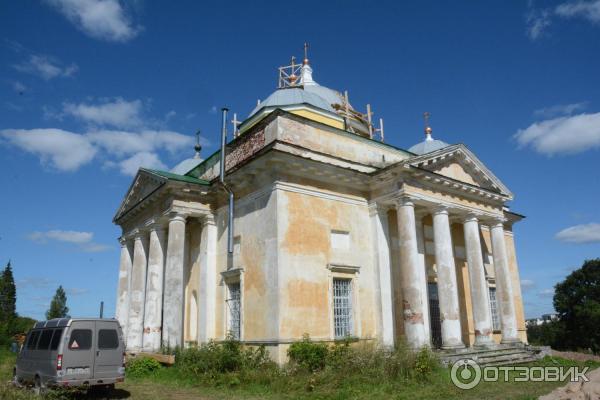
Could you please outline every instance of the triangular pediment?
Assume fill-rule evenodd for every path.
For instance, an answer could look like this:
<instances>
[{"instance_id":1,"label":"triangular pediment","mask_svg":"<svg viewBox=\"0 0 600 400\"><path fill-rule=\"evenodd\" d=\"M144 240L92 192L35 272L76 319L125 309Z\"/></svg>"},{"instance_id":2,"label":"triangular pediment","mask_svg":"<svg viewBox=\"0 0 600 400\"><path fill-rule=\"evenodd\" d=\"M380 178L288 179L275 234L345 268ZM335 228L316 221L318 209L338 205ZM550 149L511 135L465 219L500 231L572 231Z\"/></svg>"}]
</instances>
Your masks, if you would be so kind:
<instances>
[{"instance_id":1,"label":"triangular pediment","mask_svg":"<svg viewBox=\"0 0 600 400\"><path fill-rule=\"evenodd\" d=\"M140 169L134 179L118 210L113 220L116 221L141 202L148 197L166 183L169 180L143 169Z\"/></svg>"},{"instance_id":2,"label":"triangular pediment","mask_svg":"<svg viewBox=\"0 0 600 400\"><path fill-rule=\"evenodd\" d=\"M458 144L443 148L433 152L412 158L407 161L411 166L419 168L474 186L491 191L496 192L508 197L512 198L513 196L509 189L469 150L463 144Z\"/></svg>"}]
</instances>

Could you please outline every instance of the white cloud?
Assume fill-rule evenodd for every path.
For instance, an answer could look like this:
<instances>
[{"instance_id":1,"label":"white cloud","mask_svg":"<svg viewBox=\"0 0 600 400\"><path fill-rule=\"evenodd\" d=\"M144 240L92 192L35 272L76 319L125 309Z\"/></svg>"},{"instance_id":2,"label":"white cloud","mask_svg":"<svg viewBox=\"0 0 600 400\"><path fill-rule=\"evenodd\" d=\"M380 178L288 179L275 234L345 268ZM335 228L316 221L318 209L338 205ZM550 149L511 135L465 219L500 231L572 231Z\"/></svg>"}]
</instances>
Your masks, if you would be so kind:
<instances>
[{"instance_id":1,"label":"white cloud","mask_svg":"<svg viewBox=\"0 0 600 400\"><path fill-rule=\"evenodd\" d=\"M534 111L534 114L536 117L551 118L559 116L572 115L573 113L583 111L587 106L587 102L578 102L580 103L575 103L559 105L552 106L539 109Z\"/></svg>"},{"instance_id":2,"label":"white cloud","mask_svg":"<svg viewBox=\"0 0 600 400\"><path fill-rule=\"evenodd\" d=\"M566 2L557 6L554 12L559 16L567 18L573 18L577 17L585 19L593 23L600 23L600 0L593 0L591 1L580 1Z\"/></svg>"},{"instance_id":3,"label":"white cloud","mask_svg":"<svg viewBox=\"0 0 600 400\"><path fill-rule=\"evenodd\" d=\"M14 65L15 69L21 72L29 73L40 77L46 80L49 80L58 77L69 77L78 71L78 66L74 64L68 66L64 66L58 61L50 57L32 54L27 61L20 64Z\"/></svg>"},{"instance_id":4,"label":"white cloud","mask_svg":"<svg viewBox=\"0 0 600 400\"><path fill-rule=\"evenodd\" d=\"M26 237L30 240L40 244L45 244L51 241L55 241L73 244L77 246L81 251L88 252L97 252L106 251L112 247L105 245L93 242L93 238L94 234L92 232L65 230L50 230L45 232L37 231L31 233Z\"/></svg>"},{"instance_id":5,"label":"white cloud","mask_svg":"<svg viewBox=\"0 0 600 400\"><path fill-rule=\"evenodd\" d=\"M44 243L50 240L72 243L77 244L81 244L90 242L93 238L93 233L89 232L72 231L56 230L52 230L45 232L38 232L40 231L32 232L28 237L29 239L36 242Z\"/></svg>"},{"instance_id":6,"label":"white cloud","mask_svg":"<svg viewBox=\"0 0 600 400\"><path fill-rule=\"evenodd\" d=\"M92 142L112 154L119 156L124 156L136 153L148 153L157 151L163 149L173 153L189 148L191 149L193 145L193 138L190 136L171 131L161 130L144 130L140 132L135 132L108 130L100 130L86 134Z\"/></svg>"},{"instance_id":7,"label":"white cloud","mask_svg":"<svg viewBox=\"0 0 600 400\"><path fill-rule=\"evenodd\" d=\"M21 129L8 129L0 131L0 137L22 150L39 156L42 164L50 166L60 171L73 171L90 162L96 154L97 150L89 141L87 138L81 135L59 129L51 129L33 129L29 130Z\"/></svg>"},{"instance_id":8,"label":"white cloud","mask_svg":"<svg viewBox=\"0 0 600 400\"><path fill-rule=\"evenodd\" d=\"M53 281L47 278L41 277L27 277L16 281L16 286L20 289L32 288L37 289L46 288L50 286L50 285L54 283Z\"/></svg>"},{"instance_id":9,"label":"white cloud","mask_svg":"<svg viewBox=\"0 0 600 400\"><path fill-rule=\"evenodd\" d=\"M11 83L11 85L14 91L20 94L26 91L27 89L27 87L25 85L18 81L15 81Z\"/></svg>"},{"instance_id":10,"label":"white cloud","mask_svg":"<svg viewBox=\"0 0 600 400\"><path fill-rule=\"evenodd\" d=\"M101 125L108 125L120 128L125 127L132 127L142 125L141 114L143 105L140 100L127 101L121 98L117 98L113 101L95 105L82 103L78 104L68 103L63 103L63 109L64 113L86 122Z\"/></svg>"},{"instance_id":11,"label":"white cloud","mask_svg":"<svg viewBox=\"0 0 600 400\"><path fill-rule=\"evenodd\" d=\"M89 291L89 289L85 288L65 288L65 293L69 296L77 296L87 294Z\"/></svg>"},{"instance_id":12,"label":"white cloud","mask_svg":"<svg viewBox=\"0 0 600 400\"><path fill-rule=\"evenodd\" d=\"M553 297L554 295L554 289L552 288L547 288L542 290L538 293L540 297Z\"/></svg>"},{"instance_id":13,"label":"white cloud","mask_svg":"<svg viewBox=\"0 0 600 400\"><path fill-rule=\"evenodd\" d=\"M600 113L588 114L584 113L572 116L556 118L533 123L528 128L519 130L514 136L521 147L530 146L535 150L540 153L548 155L561 154L574 154L590 149L600 147Z\"/></svg>"},{"instance_id":14,"label":"white cloud","mask_svg":"<svg viewBox=\"0 0 600 400\"><path fill-rule=\"evenodd\" d=\"M551 25L554 18L562 18L567 19L580 18L595 24L600 24L600 0L592 0L588 1L582 0L576 0L574 1L567 1L553 8L537 9L533 8L533 2L529 2L529 10L526 19L527 28L526 30L528 37L532 40L536 40L544 36L549 26Z\"/></svg>"},{"instance_id":15,"label":"white cloud","mask_svg":"<svg viewBox=\"0 0 600 400\"><path fill-rule=\"evenodd\" d=\"M525 291L529 290L534 287L535 287L535 282L532 280L526 279L522 279L521 282L521 287L523 291Z\"/></svg>"},{"instance_id":16,"label":"white cloud","mask_svg":"<svg viewBox=\"0 0 600 400\"><path fill-rule=\"evenodd\" d=\"M194 138L173 131L159 130L144 130L140 132L105 130L96 131L80 134L62 130L49 128L50 129L14 129L0 130L0 139L22 150L39 156L42 163L60 171L74 171L91 162L99 152L105 159L105 166L118 166L120 171L127 175L134 175L139 166L158 169L168 169L160 159L158 151L166 151L175 154L190 150L187 154L191 154L194 142ZM205 139L201 138L201 145L209 144Z\"/></svg>"},{"instance_id":17,"label":"white cloud","mask_svg":"<svg viewBox=\"0 0 600 400\"><path fill-rule=\"evenodd\" d=\"M156 153L140 152L118 163L119 168L122 174L133 176L135 175L140 167L152 169L164 170L167 169L166 165L162 163L162 162Z\"/></svg>"},{"instance_id":18,"label":"white cloud","mask_svg":"<svg viewBox=\"0 0 600 400\"><path fill-rule=\"evenodd\" d=\"M587 224L576 225L562 230L555 235L555 238L561 241L571 243L596 243L600 242L600 224L596 223L591 223Z\"/></svg>"},{"instance_id":19,"label":"white cloud","mask_svg":"<svg viewBox=\"0 0 600 400\"><path fill-rule=\"evenodd\" d=\"M531 40L536 40L544 35L545 31L551 24L551 14L549 10L536 10L532 9L527 16L526 20L527 24L527 34Z\"/></svg>"},{"instance_id":20,"label":"white cloud","mask_svg":"<svg viewBox=\"0 0 600 400\"><path fill-rule=\"evenodd\" d=\"M60 12L72 23L79 29L91 37L108 41L125 42L133 38L139 33L141 28L137 26L132 22L131 17L118 0L48 0L46 1Z\"/></svg>"}]
</instances>

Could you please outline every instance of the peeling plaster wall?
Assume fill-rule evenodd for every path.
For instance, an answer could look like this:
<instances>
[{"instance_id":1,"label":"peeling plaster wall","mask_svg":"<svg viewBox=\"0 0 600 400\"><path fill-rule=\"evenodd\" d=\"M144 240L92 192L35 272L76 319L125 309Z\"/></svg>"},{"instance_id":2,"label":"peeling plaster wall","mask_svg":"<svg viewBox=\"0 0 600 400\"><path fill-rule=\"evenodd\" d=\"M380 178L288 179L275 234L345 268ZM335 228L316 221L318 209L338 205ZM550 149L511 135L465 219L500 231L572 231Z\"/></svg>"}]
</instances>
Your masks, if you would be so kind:
<instances>
[{"instance_id":1,"label":"peeling plaster wall","mask_svg":"<svg viewBox=\"0 0 600 400\"><path fill-rule=\"evenodd\" d=\"M345 265L360 267L360 271L354 278L354 300L358 303L353 303L354 319L354 334L362 338L372 338L376 336L375 293L374 286L375 280L371 244L370 232L367 228L370 222L367 205L356 205L303 193L279 191L279 217L278 222L280 230L279 261L280 304L281 308L280 335L281 339L299 339L306 332L316 339L333 339L332 296L331 290L332 272L326 267L330 264ZM349 232L350 244L347 250L332 249L330 239L332 230L345 232Z\"/></svg>"},{"instance_id":2,"label":"peeling plaster wall","mask_svg":"<svg viewBox=\"0 0 600 400\"><path fill-rule=\"evenodd\" d=\"M467 262L465 254L465 245L463 225L459 223L455 223L451 225L451 231L457 277L458 292L461 321L461 326L463 343L467 346L473 345L475 339L471 293L469 276Z\"/></svg>"},{"instance_id":3,"label":"peeling plaster wall","mask_svg":"<svg viewBox=\"0 0 600 400\"><path fill-rule=\"evenodd\" d=\"M197 343L198 338L197 333L198 304L199 300L197 296L199 292L199 272L201 267L199 258L200 251L201 224L193 218L189 218L186 224L186 247L188 250L186 254L184 287L185 299L184 328L184 342L193 342ZM191 305L194 292L196 293L195 306L196 315L192 317L191 313L192 309Z\"/></svg>"},{"instance_id":4,"label":"peeling plaster wall","mask_svg":"<svg viewBox=\"0 0 600 400\"><path fill-rule=\"evenodd\" d=\"M224 338L227 333L227 319L228 307L225 301L227 297L227 282L220 273L228 270L241 268L240 285L242 296L242 318L241 339L247 341L272 341L278 338L278 289L277 238L277 225L276 220L277 196L274 191L266 190L258 195L252 194L235 202L234 229L235 244L233 257L229 257L227 251L227 211L222 207L217 214L217 245L218 249L217 262L218 284L217 293L216 332L217 338Z\"/></svg>"}]
</instances>

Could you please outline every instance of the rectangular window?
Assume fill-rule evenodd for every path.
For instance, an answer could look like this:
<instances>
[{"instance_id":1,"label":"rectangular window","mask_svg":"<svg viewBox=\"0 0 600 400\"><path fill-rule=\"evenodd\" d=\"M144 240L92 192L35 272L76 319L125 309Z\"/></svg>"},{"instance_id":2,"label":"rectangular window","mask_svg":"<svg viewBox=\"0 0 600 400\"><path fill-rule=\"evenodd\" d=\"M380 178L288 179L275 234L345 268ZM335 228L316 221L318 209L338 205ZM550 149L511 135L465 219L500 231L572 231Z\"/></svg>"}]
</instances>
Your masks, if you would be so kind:
<instances>
[{"instance_id":1,"label":"rectangular window","mask_svg":"<svg viewBox=\"0 0 600 400\"><path fill-rule=\"evenodd\" d=\"M98 335L98 349L115 349L119 347L119 343L117 331L113 329L100 329Z\"/></svg>"},{"instance_id":2,"label":"rectangular window","mask_svg":"<svg viewBox=\"0 0 600 400\"><path fill-rule=\"evenodd\" d=\"M37 331L31 331L29 338L27 342L27 349L32 350L34 350L36 347L39 336L40 331L35 330Z\"/></svg>"},{"instance_id":3,"label":"rectangular window","mask_svg":"<svg viewBox=\"0 0 600 400\"><path fill-rule=\"evenodd\" d=\"M51 341L53 330L51 329L44 329L41 334L37 347L37 350L48 350Z\"/></svg>"},{"instance_id":4,"label":"rectangular window","mask_svg":"<svg viewBox=\"0 0 600 400\"><path fill-rule=\"evenodd\" d=\"M63 329L55 329L52 338L50 348L52 350L57 350L62 336Z\"/></svg>"},{"instance_id":5,"label":"rectangular window","mask_svg":"<svg viewBox=\"0 0 600 400\"><path fill-rule=\"evenodd\" d=\"M228 333L236 340L240 340L241 326L240 322L241 318L241 297L240 282L228 284L229 297L226 301L228 305L229 311L229 320Z\"/></svg>"},{"instance_id":6,"label":"rectangular window","mask_svg":"<svg viewBox=\"0 0 600 400\"><path fill-rule=\"evenodd\" d=\"M352 281L348 279L337 279L333 278L333 304L334 326L334 330L335 338L343 338L352 335L353 331L352 310Z\"/></svg>"},{"instance_id":7,"label":"rectangular window","mask_svg":"<svg viewBox=\"0 0 600 400\"><path fill-rule=\"evenodd\" d=\"M489 291L490 305L492 320L492 328L495 332L501 329L500 325L500 321L499 317L497 300L496 293L496 288L489 287Z\"/></svg>"},{"instance_id":8,"label":"rectangular window","mask_svg":"<svg viewBox=\"0 0 600 400\"><path fill-rule=\"evenodd\" d=\"M68 348L71 350L88 350L91 348L92 338L92 331L88 329L76 329L72 331L71 336L69 340L69 344Z\"/></svg>"}]
</instances>

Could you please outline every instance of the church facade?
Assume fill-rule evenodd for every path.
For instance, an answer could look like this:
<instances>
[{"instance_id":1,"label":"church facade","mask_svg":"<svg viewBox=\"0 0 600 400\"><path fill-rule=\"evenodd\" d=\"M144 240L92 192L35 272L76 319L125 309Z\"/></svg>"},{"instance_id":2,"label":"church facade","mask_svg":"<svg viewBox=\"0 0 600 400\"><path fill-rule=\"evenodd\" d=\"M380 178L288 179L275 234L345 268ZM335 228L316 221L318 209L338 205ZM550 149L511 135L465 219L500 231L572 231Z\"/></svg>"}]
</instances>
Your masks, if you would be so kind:
<instances>
[{"instance_id":1,"label":"church facade","mask_svg":"<svg viewBox=\"0 0 600 400\"><path fill-rule=\"evenodd\" d=\"M432 138L432 131L427 125L424 141L406 150L383 143L383 123L377 128L372 124L370 110L364 114L352 108L347 96L315 83L307 57L303 63L280 68L280 88L259 104L240 125L234 125L234 138L226 144L223 184L220 179L220 151L203 160L197 155L169 171L140 169L113 220L122 230L116 316L124 329L128 350L154 352L163 347L188 346L231 336L249 345L265 345L275 361L284 362L288 346L306 333L314 340L329 341L350 337L391 346L402 338L411 346L448 349L527 342L513 227L523 217L507 208L514 194L463 144L450 145ZM225 186L233 192L233 224L229 224L228 195Z\"/></svg>"}]
</instances>

